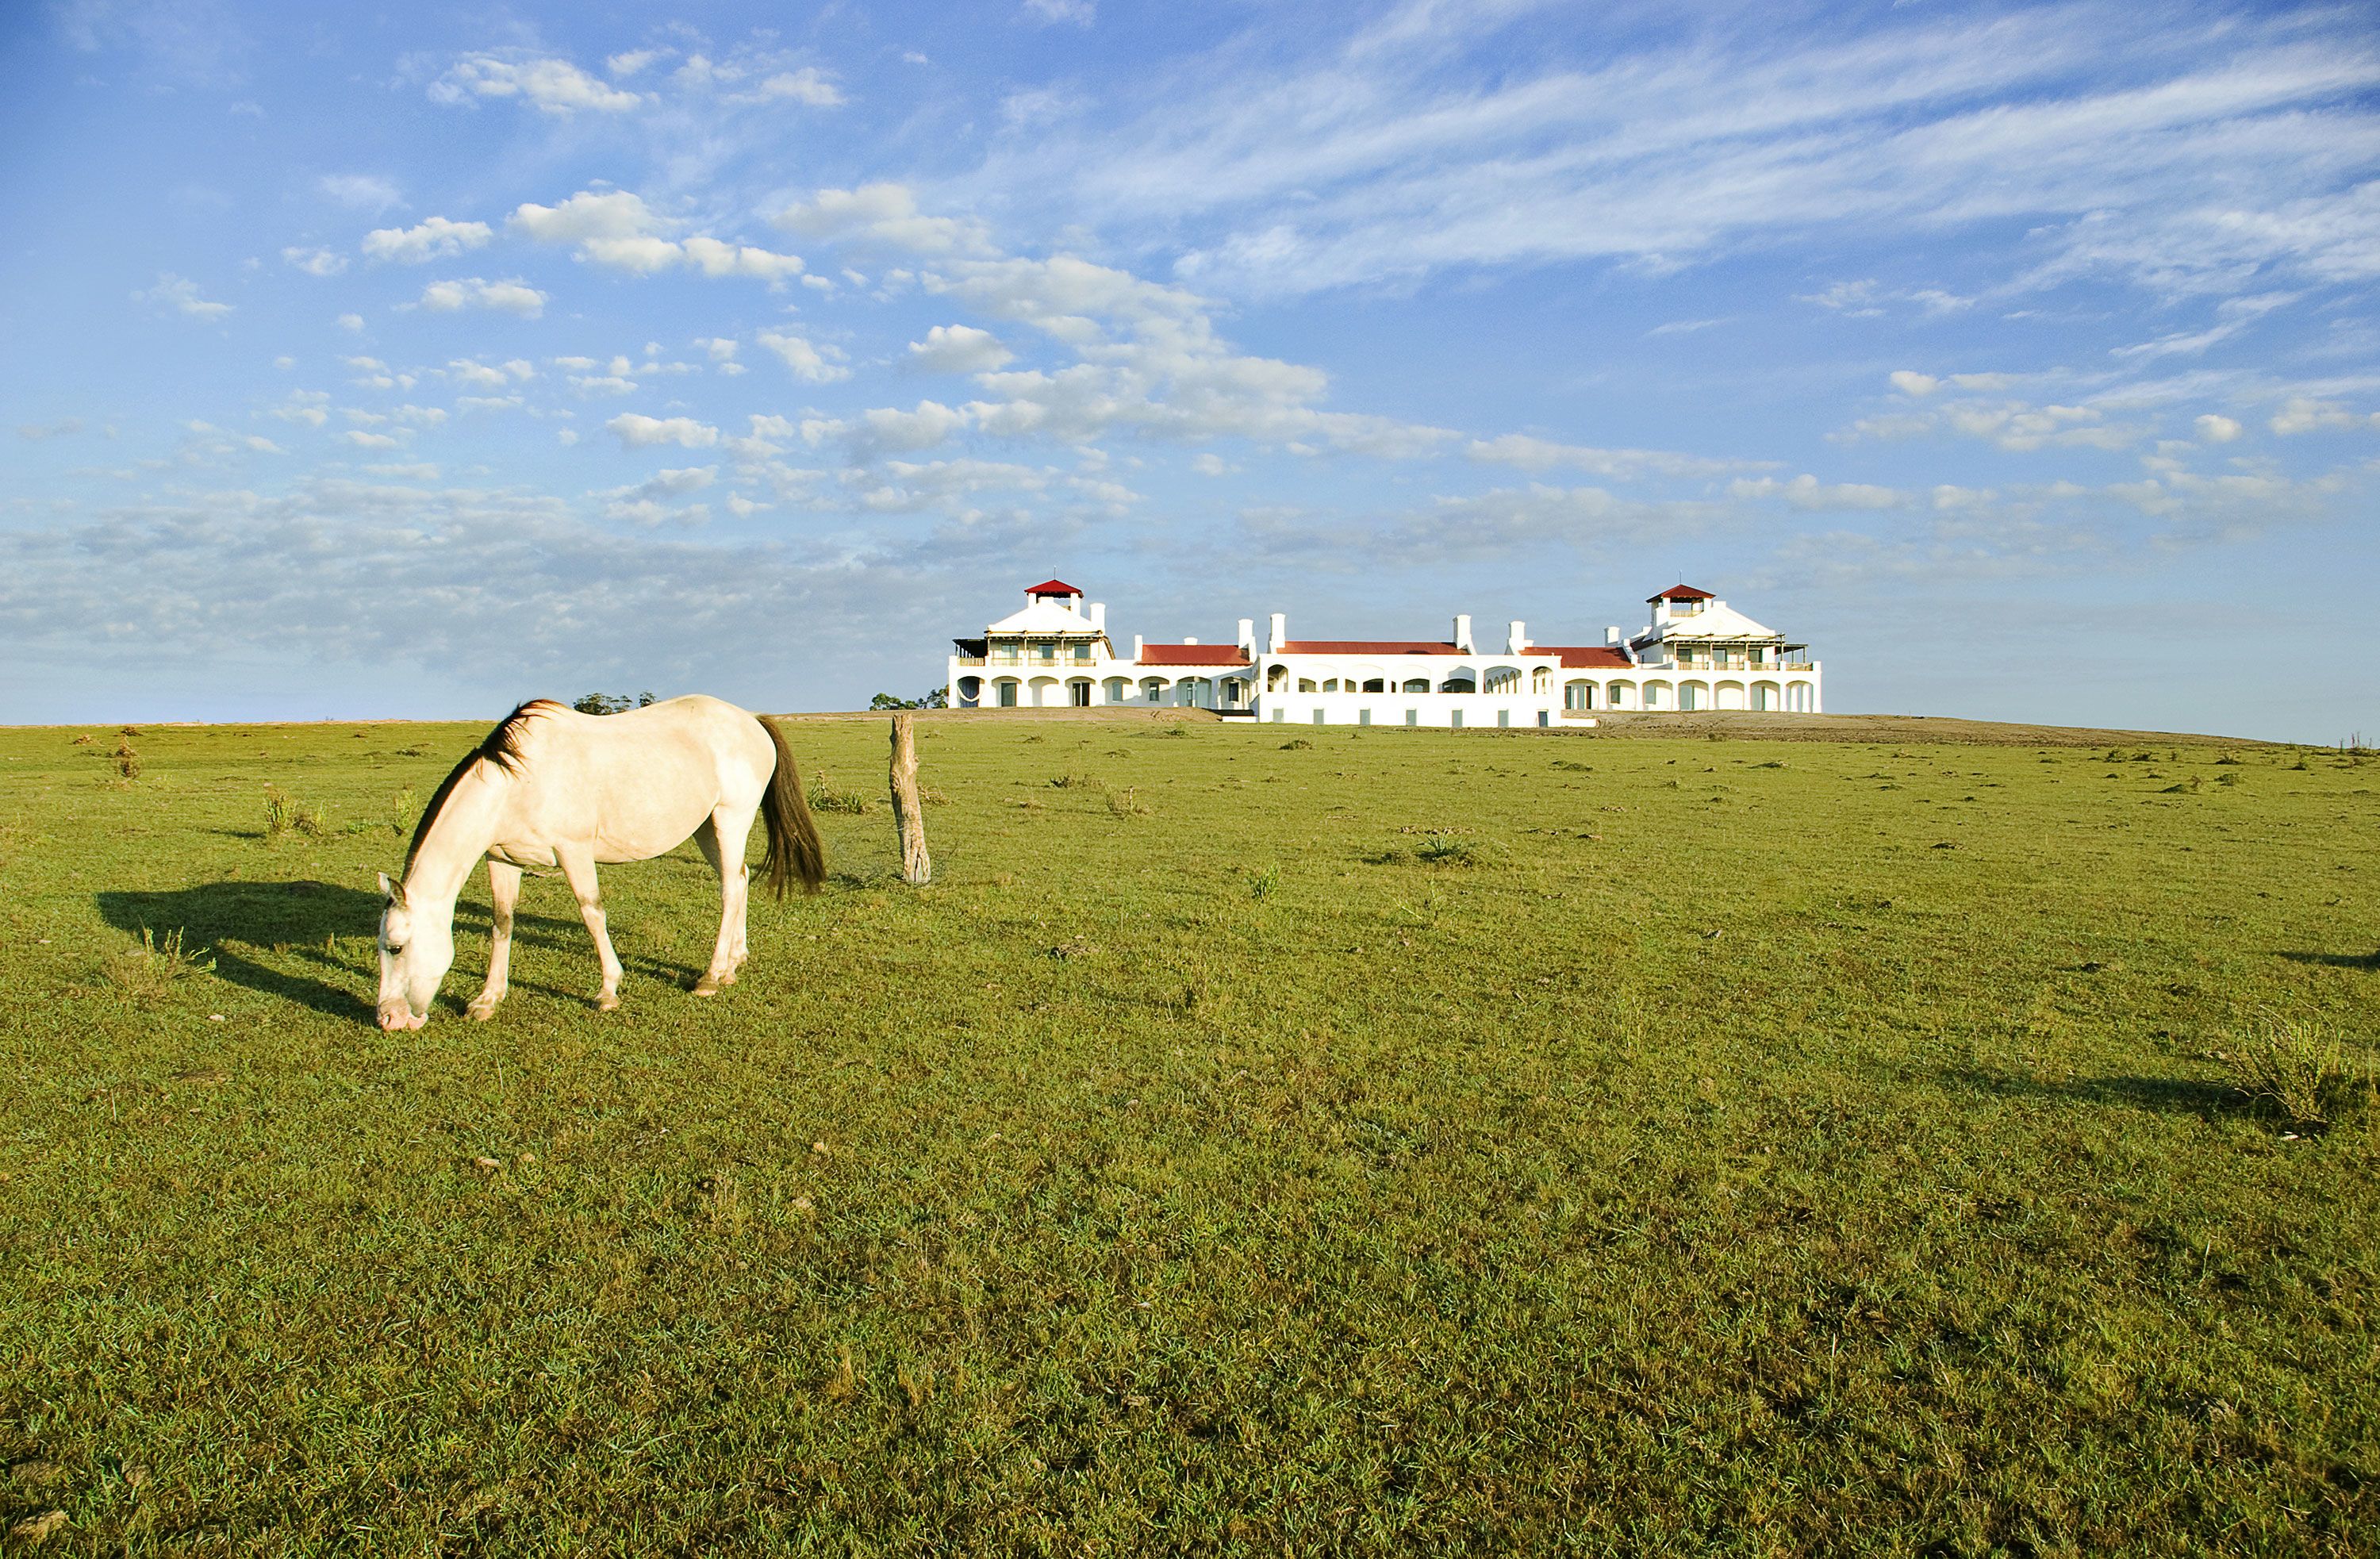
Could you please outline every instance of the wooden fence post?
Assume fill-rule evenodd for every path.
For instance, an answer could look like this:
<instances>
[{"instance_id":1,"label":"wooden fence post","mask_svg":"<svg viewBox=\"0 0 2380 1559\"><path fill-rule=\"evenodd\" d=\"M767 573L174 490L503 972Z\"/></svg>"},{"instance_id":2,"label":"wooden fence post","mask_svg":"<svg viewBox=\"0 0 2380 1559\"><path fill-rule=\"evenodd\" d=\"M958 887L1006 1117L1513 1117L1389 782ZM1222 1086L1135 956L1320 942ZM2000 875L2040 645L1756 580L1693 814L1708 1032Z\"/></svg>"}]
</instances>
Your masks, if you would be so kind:
<instances>
[{"instance_id":1,"label":"wooden fence post","mask_svg":"<svg viewBox=\"0 0 2380 1559\"><path fill-rule=\"evenodd\" d=\"M917 786L917 761L911 714L896 713L892 721L890 786L900 846L903 877L910 885L924 885L930 880L931 865L925 835L923 809Z\"/></svg>"}]
</instances>

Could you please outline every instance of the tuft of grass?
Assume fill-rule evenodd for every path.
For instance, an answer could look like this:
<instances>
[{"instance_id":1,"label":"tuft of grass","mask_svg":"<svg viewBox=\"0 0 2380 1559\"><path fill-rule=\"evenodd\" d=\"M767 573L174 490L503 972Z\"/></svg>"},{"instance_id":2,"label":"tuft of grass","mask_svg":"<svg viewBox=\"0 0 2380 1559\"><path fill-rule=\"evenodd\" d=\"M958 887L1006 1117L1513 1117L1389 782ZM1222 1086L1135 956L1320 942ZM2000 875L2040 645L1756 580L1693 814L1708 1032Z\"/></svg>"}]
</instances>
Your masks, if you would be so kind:
<instances>
[{"instance_id":1,"label":"tuft of grass","mask_svg":"<svg viewBox=\"0 0 2380 1559\"><path fill-rule=\"evenodd\" d=\"M1052 778L1049 783L1054 788L1087 788L1091 786L1093 783L1087 776L1076 772L1071 772Z\"/></svg>"},{"instance_id":2,"label":"tuft of grass","mask_svg":"<svg viewBox=\"0 0 2380 1559\"><path fill-rule=\"evenodd\" d=\"M418 819L419 809L419 799L413 788L408 786L401 788L391 798L388 806L387 823L392 834L401 838L407 835Z\"/></svg>"},{"instance_id":3,"label":"tuft of grass","mask_svg":"<svg viewBox=\"0 0 2380 1559\"><path fill-rule=\"evenodd\" d=\"M871 799L860 792L840 788L822 774L812 777L808 792L808 806L816 812L858 815L867 813L874 809Z\"/></svg>"},{"instance_id":4,"label":"tuft of grass","mask_svg":"<svg viewBox=\"0 0 2380 1559\"><path fill-rule=\"evenodd\" d=\"M140 756L127 735L127 738L121 741L111 756L113 764L120 777L128 782L138 778L140 773Z\"/></svg>"},{"instance_id":5,"label":"tuft of grass","mask_svg":"<svg viewBox=\"0 0 2380 1559\"><path fill-rule=\"evenodd\" d=\"M137 1002L157 1002L168 996L180 980L214 969L213 959L186 949L182 930L171 930L160 940L147 927L142 927L139 947L130 948L110 960L105 968L106 979L119 993Z\"/></svg>"},{"instance_id":6,"label":"tuft of grass","mask_svg":"<svg viewBox=\"0 0 2380 1559\"><path fill-rule=\"evenodd\" d=\"M2374 1079L2369 1065L2360 1078L2348 1062L2343 1043L2316 1021L2270 1015L2255 1036L2238 1041L2228 1054L2234 1090L2252 1102L2277 1109L2292 1127L2307 1127L2329 1125L2369 1092Z\"/></svg>"},{"instance_id":7,"label":"tuft of grass","mask_svg":"<svg viewBox=\"0 0 2380 1559\"><path fill-rule=\"evenodd\" d=\"M1152 809L1138 798L1136 786L1118 787L1103 787L1106 803L1111 814L1119 818L1132 818L1150 815Z\"/></svg>"},{"instance_id":8,"label":"tuft of grass","mask_svg":"<svg viewBox=\"0 0 2380 1559\"><path fill-rule=\"evenodd\" d=\"M293 833L310 838L325 838L331 832L325 815L318 806L293 798L274 785L265 786L266 835L268 840L278 840L285 834Z\"/></svg>"},{"instance_id":9,"label":"tuft of grass","mask_svg":"<svg viewBox=\"0 0 2380 1559\"><path fill-rule=\"evenodd\" d=\"M1289 751L1312 749L1313 744L1308 738L1299 737L1280 744L1279 750Z\"/></svg>"},{"instance_id":10,"label":"tuft of grass","mask_svg":"<svg viewBox=\"0 0 2380 1559\"><path fill-rule=\"evenodd\" d=\"M1475 844L1469 840L1440 834L1432 834L1415 851L1417 859L1432 864L1469 866L1475 863L1477 852Z\"/></svg>"},{"instance_id":11,"label":"tuft of grass","mask_svg":"<svg viewBox=\"0 0 2380 1559\"><path fill-rule=\"evenodd\" d=\"M1260 872L1251 874L1248 878L1249 895L1253 898L1260 901L1270 897L1278 888L1280 878L1280 870L1277 863L1266 868Z\"/></svg>"}]
</instances>

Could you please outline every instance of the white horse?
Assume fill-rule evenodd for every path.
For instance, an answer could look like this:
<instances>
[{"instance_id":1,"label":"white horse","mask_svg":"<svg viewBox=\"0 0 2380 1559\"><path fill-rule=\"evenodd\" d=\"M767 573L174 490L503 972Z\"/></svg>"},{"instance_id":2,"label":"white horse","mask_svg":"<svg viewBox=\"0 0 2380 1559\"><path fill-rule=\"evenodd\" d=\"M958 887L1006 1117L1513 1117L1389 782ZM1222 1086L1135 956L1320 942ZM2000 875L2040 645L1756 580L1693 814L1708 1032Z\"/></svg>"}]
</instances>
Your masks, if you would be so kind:
<instances>
[{"instance_id":1,"label":"white horse","mask_svg":"<svg viewBox=\"0 0 2380 1559\"><path fill-rule=\"evenodd\" d=\"M601 961L601 1010L616 1009L622 967L611 944L598 887L596 865L651 859L695 836L721 881L722 920L711 959L694 993L708 997L733 981L747 956L746 843L757 811L768 829L762 871L778 897L795 876L813 893L824 876L823 850L783 738L773 725L722 700L690 695L611 716L588 716L547 700L520 704L455 766L431 798L410 844L400 883L378 879L387 901L380 925L379 1024L383 1030L419 1029L454 960L453 920L457 895L476 863L486 857L492 907L492 939L486 983L466 1009L474 1019L488 1019L506 992L514 912L524 868L560 868L572 891Z\"/></svg>"}]
</instances>

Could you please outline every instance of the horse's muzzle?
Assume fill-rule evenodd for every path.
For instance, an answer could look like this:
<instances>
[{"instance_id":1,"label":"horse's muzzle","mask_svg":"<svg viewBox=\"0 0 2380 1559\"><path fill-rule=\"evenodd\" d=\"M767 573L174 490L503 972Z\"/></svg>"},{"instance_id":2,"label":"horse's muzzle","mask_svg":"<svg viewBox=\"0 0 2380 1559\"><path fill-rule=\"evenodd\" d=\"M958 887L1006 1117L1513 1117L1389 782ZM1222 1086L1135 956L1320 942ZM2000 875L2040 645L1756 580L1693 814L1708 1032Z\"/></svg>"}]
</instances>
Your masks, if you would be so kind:
<instances>
[{"instance_id":1,"label":"horse's muzzle","mask_svg":"<svg viewBox=\"0 0 2380 1559\"><path fill-rule=\"evenodd\" d=\"M378 1025L383 1031L391 1032L419 1029L425 1026L428 1015L414 1016L404 1002L387 1002L380 1005L377 1010Z\"/></svg>"}]
</instances>

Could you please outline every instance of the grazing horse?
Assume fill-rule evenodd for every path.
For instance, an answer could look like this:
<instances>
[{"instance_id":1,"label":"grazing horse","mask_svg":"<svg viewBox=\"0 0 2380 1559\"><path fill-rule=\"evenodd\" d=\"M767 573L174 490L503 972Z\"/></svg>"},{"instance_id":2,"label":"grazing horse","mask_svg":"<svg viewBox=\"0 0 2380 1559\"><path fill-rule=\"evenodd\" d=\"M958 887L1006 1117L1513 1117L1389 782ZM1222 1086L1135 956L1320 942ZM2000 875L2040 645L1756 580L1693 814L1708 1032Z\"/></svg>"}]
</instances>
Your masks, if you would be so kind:
<instances>
[{"instance_id":1,"label":"grazing horse","mask_svg":"<svg viewBox=\"0 0 2380 1559\"><path fill-rule=\"evenodd\" d=\"M772 724L717 699L689 695L610 716L589 716L543 699L520 704L456 765L433 793L413 837L399 883L378 879L388 901L380 923L379 1026L385 1030L420 1029L454 957L453 918L458 894L478 860L486 857L492 906L492 939L486 984L467 1009L474 1019L489 1018L505 993L514 912L524 868L559 868L570 886L601 959L600 1009L616 1009L622 968L608 936L595 867L659 857L693 835L721 880L722 920L710 965L693 993L708 997L733 981L747 954L746 846L756 810L765 822L768 841L761 870L779 898L795 877L814 893L824 876L823 849L783 736Z\"/></svg>"}]
</instances>

